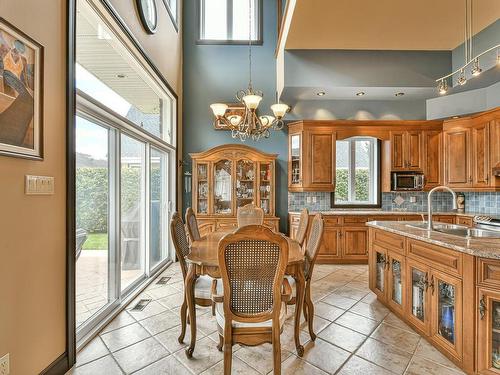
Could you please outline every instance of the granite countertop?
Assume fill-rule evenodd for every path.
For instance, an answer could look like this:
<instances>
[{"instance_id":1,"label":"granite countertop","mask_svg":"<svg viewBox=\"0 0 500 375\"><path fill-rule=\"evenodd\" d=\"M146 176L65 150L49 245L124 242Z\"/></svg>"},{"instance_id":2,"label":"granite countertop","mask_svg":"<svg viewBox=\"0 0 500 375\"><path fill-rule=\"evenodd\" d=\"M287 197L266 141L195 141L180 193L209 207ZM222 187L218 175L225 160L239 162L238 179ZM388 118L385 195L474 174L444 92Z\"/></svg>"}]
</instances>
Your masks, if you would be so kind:
<instances>
[{"instance_id":1,"label":"granite countertop","mask_svg":"<svg viewBox=\"0 0 500 375\"><path fill-rule=\"evenodd\" d=\"M379 209L333 209L329 210L310 211L310 214L322 213L324 215L391 215L419 215L423 214L426 215L428 211L396 211L394 210L390 211ZM438 215L453 215L473 217L477 215L482 215L494 217L498 217L498 215L485 214L480 212L475 211L471 211L459 212L451 211L445 212L433 211L433 214ZM289 214L300 214L300 211L289 211Z\"/></svg>"},{"instance_id":2,"label":"granite countertop","mask_svg":"<svg viewBox=\"0 0 500 375\"><path fill-rule=\"evenodd\" d=\"M468 239L435 231L428 231L423 229L408 227L407 224L418 223L416 222L378 221L372 221L367 223L368 226L429 243L465 253L470 254L474 256L495 259L500 259L500 239Z\"/></svg>"}]
</instances>

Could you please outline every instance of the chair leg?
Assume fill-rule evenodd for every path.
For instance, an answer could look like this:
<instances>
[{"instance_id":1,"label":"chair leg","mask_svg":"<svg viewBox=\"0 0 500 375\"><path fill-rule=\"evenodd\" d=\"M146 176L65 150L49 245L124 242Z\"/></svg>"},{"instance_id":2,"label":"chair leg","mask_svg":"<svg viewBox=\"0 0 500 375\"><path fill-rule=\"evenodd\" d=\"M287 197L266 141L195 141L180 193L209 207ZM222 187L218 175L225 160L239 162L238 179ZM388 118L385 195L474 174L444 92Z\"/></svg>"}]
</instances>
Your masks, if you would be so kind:
<instances>
[{"instance_id":1,"label":"chair leg","mask_svg":"<svg viewBox=\"0 0 500 375\"><path fill-rule=\"evenodd\" d=\"M303 307L303 312L304 318L307 323L308 320L308 315L307 302L308 301L304 300Z\"/></svg>"},{"instance_id":2,"label":"chair leg","mask_svg":"<svg viewBox=\"0 0 500 375\"><path fill-rule=\"evenodd\" d=\"M309 279L306 283L306 289L305 296L304 307L307 307L308 321L308 327L310 335L312 341L315 341L316 337L316 335L314 332L313 324L314 316L314 306L311 299L310 283Z\"/></svg>"},{"instance_id":3,"label":"chair leg","mask_svg":"<svg viewBox=\"0 0 500 375\"><path fill-rule=\"evenodd\" d=\"M215 310L216 306L215 302L212 302L212 310L211 308L212 312L212 316L215 316Z\"/></svg>"},{"instance_id":4,"label":"chair leg","mask_svg":"<svg viewBox=\"0 0 500 375\"><path fill-rule=\"evenodd\" d=\"M230 336L228 339L225 335L224 340L224 375L231 375L232 363L232 345Z\"/></svg>"},{"instance_id":5,"label":"chair leg","mask_svg":"<svg viewBox=\"0 0 500 375\"><path fill-rule=\"evenodd\" d=\"M222 351L224 347L224 339L223 334L222 336L219 332L219 342L217 346L217 349L220 351Z\"/></svg>"},{"instance_id":6,"label":"chair leg","mask_svg":"<svg viewBox=\"0 0 500 375\"><path fill-rule=\"evenodd\" d=\"M182 344L185 336L186 330L186 323L188 319L187 314L187 302L185 298L184 299L183 304L182 304L180 312L181 318L181 333L178 339L178 342Z\"/></svg>"},{"instance_id":7,"label":"chair leg","mask_svg":"<svg viewBox=\"0 0 500 375\"><path fill-rule=\"evenodd\" d=\"M279 323L276 324L279 326L274 326L272 332L273 357L273 361L274 375L281 375L281 351L280 336L280 332Z\"/></svg>"}]
</instances>

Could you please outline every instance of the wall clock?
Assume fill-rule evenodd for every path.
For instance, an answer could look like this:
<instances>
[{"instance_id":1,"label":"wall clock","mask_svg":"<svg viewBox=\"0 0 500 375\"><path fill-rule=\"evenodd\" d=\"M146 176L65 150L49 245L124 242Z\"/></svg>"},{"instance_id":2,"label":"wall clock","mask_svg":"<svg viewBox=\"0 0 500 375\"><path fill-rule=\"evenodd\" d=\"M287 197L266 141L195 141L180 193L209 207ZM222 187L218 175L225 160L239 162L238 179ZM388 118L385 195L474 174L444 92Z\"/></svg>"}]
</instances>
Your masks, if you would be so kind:
<instances>
[{"instance_id":1,"label":"wall clock","mask_svg":"<svg viewBox=\"0 0 500 375\"><path fill-rule=\"evenodd\" d=\"M140 18L143 26L148 34L154 34L157 29L158 20L156 3L155 0L136 0Z\"/></svg>"}]
</instances>

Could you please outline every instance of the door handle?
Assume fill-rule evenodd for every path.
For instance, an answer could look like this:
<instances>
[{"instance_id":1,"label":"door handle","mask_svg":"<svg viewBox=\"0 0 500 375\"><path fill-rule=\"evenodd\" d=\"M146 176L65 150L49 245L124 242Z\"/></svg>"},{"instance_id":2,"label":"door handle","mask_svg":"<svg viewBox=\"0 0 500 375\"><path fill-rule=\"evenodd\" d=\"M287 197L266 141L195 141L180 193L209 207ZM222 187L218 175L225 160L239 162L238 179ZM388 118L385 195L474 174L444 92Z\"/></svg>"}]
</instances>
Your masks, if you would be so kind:
<instances>
[{"instance_id":1,"label":"door handle","mask_svg":"<svg viewBox=\"0 0 500 375\"><path fill-rule=\"evenodd\" d=\"M486 309L486 303L484 297L484 295L482 295L480 300L479 303L479 307L480 319L483 320L485 315Z\"/></svg>"},{"instance_id":2,"label":"door handle","mask_svg":"<svg viewBox=\"0 0 500 375\"><path fill-rule=\"evenodd\" d=\"M434 277L435 276L431 275L431 281L429 286L430 286L432 293L433 296L434 294Z\"/></svg>"}]
</instances>

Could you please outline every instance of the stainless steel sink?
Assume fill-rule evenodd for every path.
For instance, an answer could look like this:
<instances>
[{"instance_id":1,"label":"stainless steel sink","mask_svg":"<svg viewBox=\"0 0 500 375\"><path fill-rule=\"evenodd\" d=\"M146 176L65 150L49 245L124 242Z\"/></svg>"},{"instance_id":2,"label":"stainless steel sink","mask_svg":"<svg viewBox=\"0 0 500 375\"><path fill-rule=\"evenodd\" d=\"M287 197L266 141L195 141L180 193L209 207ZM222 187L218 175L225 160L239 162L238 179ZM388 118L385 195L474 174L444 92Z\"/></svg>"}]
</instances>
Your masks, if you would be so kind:
<instances>
[{"instance_id":1,"label":"stainless steel sink","mask_svg":"<svg viewBox=\"0 0 500 375\"><path fill-rule=\"evenodd\" d=\"M451 224L435 223L433 226L433 230L446 234L454 235L459 237L466 238L500 238L500 231L496 231L480 229L476 228L470 228L463 226ZM421 229L427 230L427 223L425 222L415 224L406 224L406 226Z\"/></svg>"}]
</instances>

